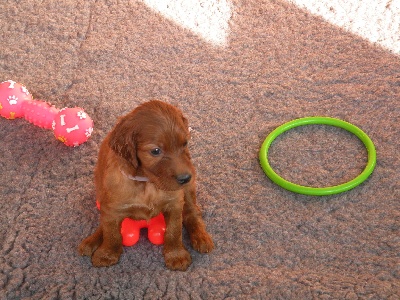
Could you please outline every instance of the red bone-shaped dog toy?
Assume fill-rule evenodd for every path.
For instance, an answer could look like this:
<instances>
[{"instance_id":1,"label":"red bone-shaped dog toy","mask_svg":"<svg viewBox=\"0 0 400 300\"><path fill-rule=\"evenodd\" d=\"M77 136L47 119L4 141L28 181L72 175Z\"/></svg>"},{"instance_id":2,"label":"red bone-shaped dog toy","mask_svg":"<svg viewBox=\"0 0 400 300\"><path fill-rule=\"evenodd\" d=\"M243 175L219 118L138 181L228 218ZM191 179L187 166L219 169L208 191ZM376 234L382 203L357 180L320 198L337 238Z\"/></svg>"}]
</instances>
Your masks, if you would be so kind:
<instances>
[{"instance_id":1,"label":"red bone-shaped dog toy","mask_svg":"<svg viewBox=\"0 0 400 300\"><path fill-rule=\"evenodd\" d=\"M87 141L91 135L93 130L93 121L80 107L72 108L64 108L60 110L43 101L33 99L26 87L9 79L8 81L0 83L0 115L8 119L13 119L23 117L30 122L37 126L47 129L53 129L56 138L68 146L77 146Z\"/></svg>"},{"instance_id":2,"label":"red bone-shaped dog toy","mask_svg":"<svg viewBox=\"0 0 400 300\"><path fill-rule=\"evenodd\" d=\"M153 218L148 221L146 220L134 220L129 218L125 218L122 223L121 228L122 242L124 246L132 246L138 242L140 235L140 228L148 228L148 237L151 243L156 245L160 245L164 243L164 235L166 227L164 216L161 212L160 214ZM98 209L100 209L100 205L98 201L96 201L96 205Z\"/></svg>"}]
</instances>

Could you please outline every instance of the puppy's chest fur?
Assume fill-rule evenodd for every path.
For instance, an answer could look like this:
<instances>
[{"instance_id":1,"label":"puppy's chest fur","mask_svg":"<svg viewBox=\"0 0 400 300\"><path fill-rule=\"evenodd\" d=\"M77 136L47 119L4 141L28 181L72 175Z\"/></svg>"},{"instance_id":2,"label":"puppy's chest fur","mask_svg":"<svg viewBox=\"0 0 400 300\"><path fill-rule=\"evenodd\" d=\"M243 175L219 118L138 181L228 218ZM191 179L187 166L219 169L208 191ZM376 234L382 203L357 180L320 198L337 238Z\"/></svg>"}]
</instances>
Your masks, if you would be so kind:
<instances>
[{"instance_id":1,"label":"puppy's chest fur","mask_svg":"<svg viewBox=\"0 0 400 300\"><path fill-rule=\"evenodd\" d=\"M183 205L184 194L183 190L173 191L165 191L157 189L155 185L149 182L141 182L133 180L125 176L121 173L115 173L114 175L108 178L110 184L115 185L114 191L114 195L110 195L114 200L113 209L136 220L148 220L167 210L171 207L178 205Z\"/></svg>"}]
</instances>

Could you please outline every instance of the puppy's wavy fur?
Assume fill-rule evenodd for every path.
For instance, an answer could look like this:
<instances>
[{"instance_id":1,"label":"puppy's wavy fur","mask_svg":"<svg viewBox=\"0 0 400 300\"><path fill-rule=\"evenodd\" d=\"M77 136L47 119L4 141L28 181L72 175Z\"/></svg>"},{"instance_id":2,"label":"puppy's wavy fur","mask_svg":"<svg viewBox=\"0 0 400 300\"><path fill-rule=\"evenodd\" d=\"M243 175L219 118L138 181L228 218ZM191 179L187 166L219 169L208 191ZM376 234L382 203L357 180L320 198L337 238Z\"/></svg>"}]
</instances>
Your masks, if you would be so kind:
<instances>
[{"instance_id":1,"label":"puppy's wavy fur","mask_svg":"<svg viewBox=\"0 0 400 300\"><path fill-rule=\"evenodd\" d=\"M207 253L214 248L213 242L205 227L200 210L196 203L195 172L187 146L189 139L188 123L180 110L173 106L157 100L153 100L140 105L130 113L120 119L118 123L105 139L101 146L95 173L96 196L100 204L100 225L94 233L82 241L79 247L80 254L90 256L93 265L97 267L110 266L117 263L123 250L120 231L122 220L127 217L137 220L148 220L162 212L166 222L166 228L163 252L166 265L171 270L186 270L191 263L191 256L182 243L182 224L184 224L190 236L191 243L194 249L202 253ZM131 176L147 177L148 181L144 182L130 179Z\"/></svg>"}]
</instances>

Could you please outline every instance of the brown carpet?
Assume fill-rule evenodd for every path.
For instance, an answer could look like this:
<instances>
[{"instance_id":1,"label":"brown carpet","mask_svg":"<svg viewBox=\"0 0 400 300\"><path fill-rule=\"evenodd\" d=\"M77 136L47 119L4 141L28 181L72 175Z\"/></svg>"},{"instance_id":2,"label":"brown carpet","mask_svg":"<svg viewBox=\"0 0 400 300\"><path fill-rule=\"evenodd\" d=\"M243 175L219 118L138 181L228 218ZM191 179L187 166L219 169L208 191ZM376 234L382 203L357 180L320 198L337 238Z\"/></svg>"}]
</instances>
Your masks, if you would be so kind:
<instances>
[{"instance_id":1,"label":"brown carpet","mask_svg":"<svg viewBox=\"0 0 400 300\"><path fill-rule=\"evenodd\" d=\"M399 197L400 97L399 57L329 24L284 1L234 1L227 47L214 46L154 12L141 2L121 0L59 1L3 1L0 10L0 81L11 79L25 84L36 99L46 99L57 107L81 106L95 121L95 130L90 141L76 148L70 148L55 140L51 132L34 126L22 119L10 121L0 117L0 299L400 299L400 210ZM189 119L193 134L190 147L198 173L198 196L208 228L216 242L216 250L207 256L191 250L193 263L187 272L173 272L165 269L161 246L153 246L144 235L136 246L125 249L119 265L108 268L93 268L88 258L79 257L76 250L78 243L97 226L99 214L95 207L93 172L99 144L119 116L128 112L141 102L156 98L178 105ZM355 124L367 133L375 143L378 157L376 169L368 180L353 190L333 196L317 197L299 195L280 188L265 176L258 162L258 151L265 137L279 125L296 118L317 115L335 117ZM360 174L366 162L366 151L356 137L343 130L327 126L308 126L290 131L275 142L271 150L271 159L276 170L285 177L298 183L319 186L343 183Z\"/></svg>"}]
</instances>

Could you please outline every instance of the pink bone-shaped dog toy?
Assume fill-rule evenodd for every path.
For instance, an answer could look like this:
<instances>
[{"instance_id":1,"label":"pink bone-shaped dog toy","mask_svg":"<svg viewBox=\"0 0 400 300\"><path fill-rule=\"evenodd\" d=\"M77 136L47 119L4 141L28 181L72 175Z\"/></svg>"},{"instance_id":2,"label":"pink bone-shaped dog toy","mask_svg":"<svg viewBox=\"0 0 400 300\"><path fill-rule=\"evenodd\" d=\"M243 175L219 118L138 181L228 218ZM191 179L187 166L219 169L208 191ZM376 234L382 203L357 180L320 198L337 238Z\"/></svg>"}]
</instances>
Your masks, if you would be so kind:
<instances>
[{"instance_id":1,"label":"pink bone-shaped dog toy","mask_svg":"<svg viewBox=\"0 0 400 300\"><path fill-rule=\"evenodd\" d=\"M58 109L44 101L34 100L26 87L12 80L9 80L4 82L0 83L0 115L8 119L13 119L23 117L31 123L42 128L49 129L53 129L56 138L68 146L78 146L88 140L92 133L93 129L93 121L80 107Z\"/></svg>"},{"instance_id":2,"label":"pink bone-shaped dog toy","mask_svg":"<svg viewBox=\"0 0 400 300\"><path fill-rule=\"evenodd\" d=\"M132 246L138 242L140 235L140 229L144 228L148 228L148 238L150 242L156 245L160 245L164 243L164 235L166 228L165 220L163 214L161 213L148 221L146 220L134 220L129 218L125 218L121 224L121 228L122 242L124 246ZM96 201L96 205L98 209L100 209L100 205L98 201Z\"/></svg>"}]
</instances>

